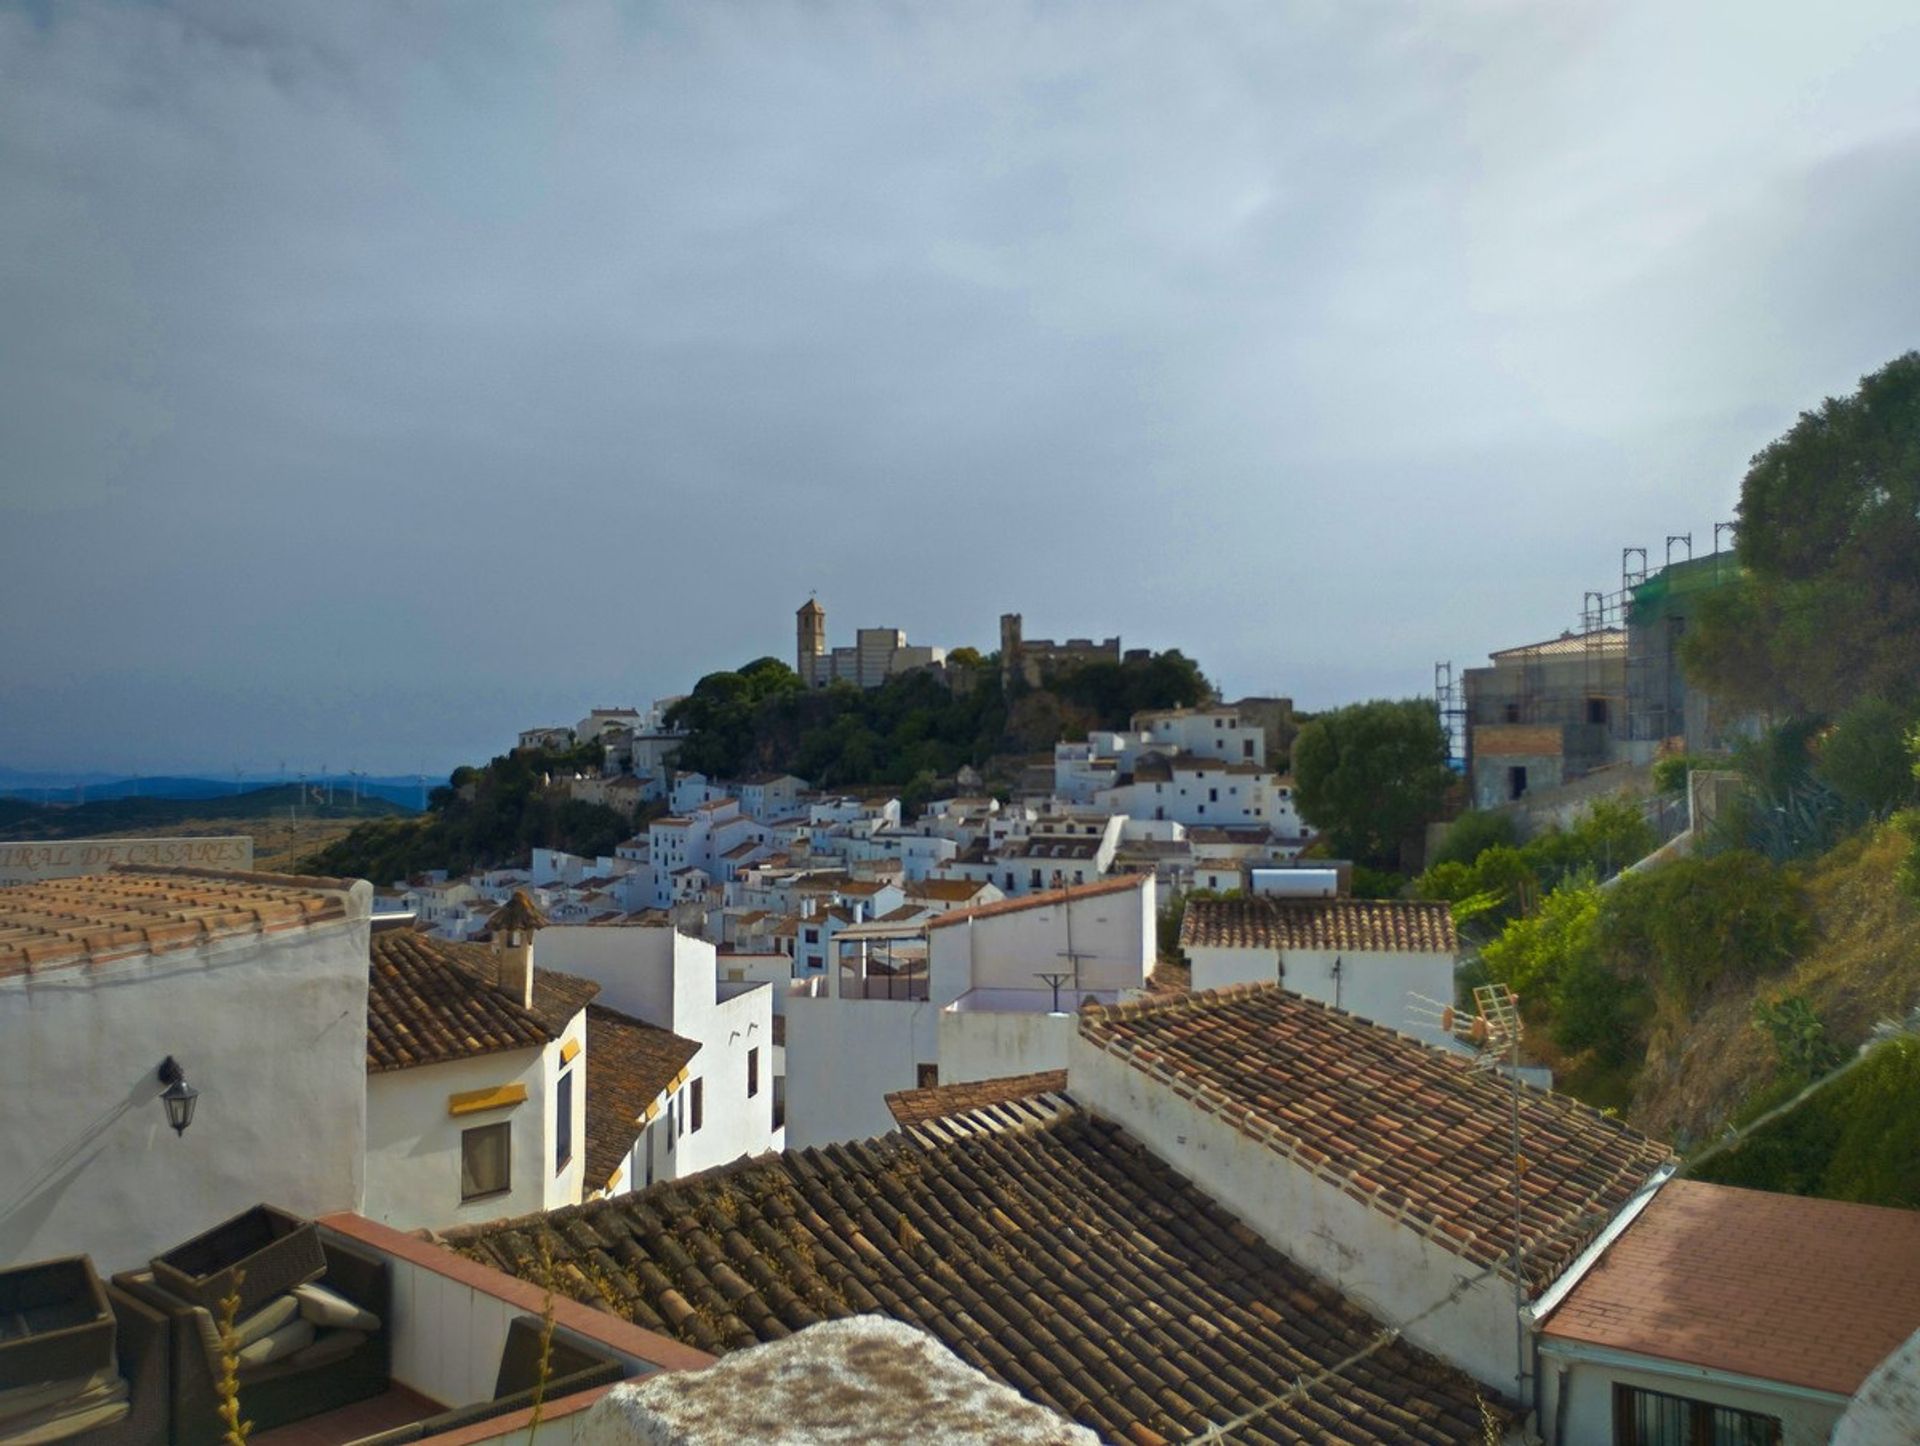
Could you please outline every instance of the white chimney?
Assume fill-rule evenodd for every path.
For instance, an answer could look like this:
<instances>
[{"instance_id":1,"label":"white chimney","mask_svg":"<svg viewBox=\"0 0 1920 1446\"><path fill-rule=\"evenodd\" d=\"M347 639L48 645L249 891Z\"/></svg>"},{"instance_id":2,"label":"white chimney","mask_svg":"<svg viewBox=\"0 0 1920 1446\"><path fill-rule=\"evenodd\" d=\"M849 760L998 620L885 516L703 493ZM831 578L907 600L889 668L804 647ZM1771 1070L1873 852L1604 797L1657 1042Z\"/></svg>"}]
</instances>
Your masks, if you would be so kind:
<instances>
[{"instance_id":1,"label":"white chimney","mask_svg":"<svg viewBox=\"0 0 1920 1446\"><path fill-rule=\"evenodd\" d=\"M496 963L496 984L513 996L523 1007L531 1008L533 1000L533 931L522 929L494 930L492 945Z\"/></svg>"}]
</instances>

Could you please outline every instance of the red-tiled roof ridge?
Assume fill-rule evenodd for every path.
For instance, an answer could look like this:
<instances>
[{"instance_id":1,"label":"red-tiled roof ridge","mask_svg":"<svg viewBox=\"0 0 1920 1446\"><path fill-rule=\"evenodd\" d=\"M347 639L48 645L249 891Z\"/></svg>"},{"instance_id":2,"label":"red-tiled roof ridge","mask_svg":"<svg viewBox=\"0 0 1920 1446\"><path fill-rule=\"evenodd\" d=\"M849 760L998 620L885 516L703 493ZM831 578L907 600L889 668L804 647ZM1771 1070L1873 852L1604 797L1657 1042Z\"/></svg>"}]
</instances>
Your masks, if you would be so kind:
<instances>
[{"instance_id":1,"label":"red-tiled roof ridge","mask_svg":"<svg viewBox=\"0 0 1920 1446\"><path fill-rule=\"evenodd\" d=\"M1237 947L1267 949L1329 949L1368 952L1457 952L1458 943L1450 907L1445 901L1336 898L1282 898L1260 895L1252 897L1196 900L1187 907L1181 922L1181 947Z\"/></svg>"},{"instance_id":2,"label":"red-tiled roof ridge","mask_svg":"<svg viewBox=\"0 0 1920 1446\"><path fill-rule=\"evenodd\" d=\"M910 1126L946 1116L964 1114L986 1105L1000 1104L1046 1094L1065 1092L1068 1072L1061 1069L970 1082L931 1086L892 1092L884 1096L887 1107L901 1126Z\"/></svg>"},{"instance_id":3,"label":"red-tiled roof ridge","mask_svg":"<svg viewBox=\"0 0 1920 1446\"><path fill-rule=\"evenodd\" d=\"M121 866L104 873L38 881L0 889L0 976L108 963L249 936L261 937L367 915L372 887L362 882L267 873L157 866ZM352 904L358 896L368 901L365 907Z\"/></svg>"},{"instance_id":4,"label":"red-tiled roof ridge","mask_svg":"<svg viewBox=\"0 0 1920 1446\"><path fill-rule=\"evenodd\" d=\"M600 992L598 983L536 966L534 973L534 1003L530 1008L492 982L492 952L484 945L449 942L409 930L376 931L370 949L367 1018L368 1070L370 1074L413 1068L510 1050L540 1047L557 1038L571 1018Z\"/></svg>"},{"instance_id":5,"label":"red-tiled roof ridge","mask_svg":"<svg viewBox=\"0 0 1920 1446\"><path fill-rule=\"evenodd\" d=\"M1153 875L1144 873L1114 876L1091 883L1014 897L971 908L951 911L928 920L928 928L948 927L972 920L1054 905L1075 900L1136 890L1153 882Z\"/></svg>"},{"instance_id":6,"label":"red-tiled roof ridge","mask_svg":"<svg viewBox=\"0 0 1920 1446\"><path fill-rule=\"evenodd\" d=\"M274 887L346 892L352 889L357 880L343 877L292 874L258 870L226 870L185 866L137 864L119 864L107 871L111 875L141 875L159 877L191 878Z\"/></svg>"},{"instance_id":7,"label":"red-tiled roof ridge","mask_svg":"<svg viewBox=\"0 0 1920 1446\"><path fill-rule=\"evenodd\" d=\"M1334 1187L1473 1263L1501 1269L1510 1243L1511 1195L1504 1166L1510 1085L1469 1060L1264 980L1191 993L1081 1006L1077 1030L1089 1041L1170 1087ZM1673 1158L1668 1147L1572 1097L1521 1086L1523 1143L1533 1195L1524 1216L1532 1232L1526 1276L1537 1292L1553 1281L1645 1180ZM1250 1053L1241 1038L1222 1051L1224 1068L1190 1058L1189 1040L1121 1038L1128 1026L1261 1011L1288 1018L1256 1020L1277 1035L1282 1024L1294 1026L1283 1048ZM1279 1091L1329 1106L1323 1111L1286 1110ZM1466 1161L1465 1150L1490 1141L1497 1159ZM1312 1056L1309 1029L1328 1047ZM1606 1173L1598 1182L1577 1177L1596 1169ZM1377 1124L1397 1104L1402 1118ZM1465 1137L1482 1118L1481 1138Z\"/></svg>"}]
</instances>

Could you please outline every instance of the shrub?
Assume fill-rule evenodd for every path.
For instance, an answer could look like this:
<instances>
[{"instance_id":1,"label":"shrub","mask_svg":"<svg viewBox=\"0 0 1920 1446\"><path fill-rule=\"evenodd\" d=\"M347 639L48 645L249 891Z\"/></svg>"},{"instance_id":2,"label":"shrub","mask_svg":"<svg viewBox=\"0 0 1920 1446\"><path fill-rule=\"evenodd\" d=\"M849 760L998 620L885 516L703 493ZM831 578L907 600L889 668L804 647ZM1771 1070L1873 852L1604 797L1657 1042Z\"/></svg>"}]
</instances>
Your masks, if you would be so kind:
<instances>
[{"instance_id":1,"label":"shrub","mask_svg":"<svg viewBox=\"0 0 1920 1446\"><path fill-rule=\"evenodd\" d=\"M1906 738L1914 723L1913 711L1879 698L1865 698L1847 710L1818 744L1815 775L1849 805L1878 816L1915 799L1916 780Z\"/></svg>"},{"instance_id":2,"label":"shrub","mask_svg":"<svg viewBox=\"0 0 1920 1446\"><path fill-rule=\"evenodd\" d=\"M1677 755L1659 759L1651 766L1652 782L1657 792L1664 794L1684 793L1687 787L1689 773L1694 769L1705 765L1705 760L1692 755Z\"/></svg>"},{"instance_id":3,"label":"shrub","mask_svg":"<svg viewBox=\"0 0 1920 1446\"><path fill-rule=\"evenodd\" d=\"M1639 804L1626 798L1603 798L1594 801L1568 828L1551 830L1531 840L1519 850L1543 887L1551 888L1575 873L1590 871L1604 879L1651 853L1658 839Z\"/></svg>"},{"instance_id":4,"label":"shrub","mask_svg":"<svg viewBox=\"0 0 1920 1446\"><path fill-rule=\"evenodd\" d=\"M1513 820L1507 814L1469 809L1453 821L1439 846L1428 861L1429 869L1451 864L1472 865L1487 849L1497 846L1514 846L1517 841Z\"/></svg>"},{"instance_id":5,"label":"shrub","mask_svg":"<svg viewBox=\"0 0 1920 1446\"><path fill-rule=\"evenodd\" d=\"M1812 928L1804 892L1795 878L1756 853L1741 851L1708 858L1684 858L1647 874L1624 877L1616 886L1603 915L1599 941L1603 957L1621 973L1652 982L1664 998L1683 1009L1689 1008L1723 977L1752 978L1785 965L1804 947Z\"/></svg>"},{"instance_id":6,"label":"shrub","mask_svg":"<svg viewBox=\"0 0 1920 1446\"><path fill-rule=\"evenodd\" d=\"M1920 1208L1920 1042L1907 1036L1878 1043L1863 1061L1737 1146L1701 1164L1697 1177L1729 1185L1908 1208Z\"/></svg>"},{"instance_id":7,"label":"shrub","mask_svg":"<svg viewBox=\"0 0 1920 1446\"><path fill-rule=\"evenodd\" d=\"M1550 893L1533 915L1513 920L1480 954L1487 971L1522 997L1544 1006L1554 1044L1566 1051L1590 1050L1606 1065L1622 1064L1635 1053L1647 1011L1647 991L1640 981L1622 977L1604 962L1599 948L1600 922L1606 903L1600 890L1589 879L1566 885Z\"/></svg>"},{"instance_id":8,"label":"shrub","mask_svg":"<svg viewBox=\"0 0 1920 1446\"><path fill-rule=\"evenodd\" d=\"M1781 1073L1805 1082L1827 1072L1840 1063L1841 1053L1826 1036L1825 1025L1803 997L1790 995L1777 1001L1755 1000L1752 1011L1754 1024L1772 1039Z\"/></svg>"}]
</instances>

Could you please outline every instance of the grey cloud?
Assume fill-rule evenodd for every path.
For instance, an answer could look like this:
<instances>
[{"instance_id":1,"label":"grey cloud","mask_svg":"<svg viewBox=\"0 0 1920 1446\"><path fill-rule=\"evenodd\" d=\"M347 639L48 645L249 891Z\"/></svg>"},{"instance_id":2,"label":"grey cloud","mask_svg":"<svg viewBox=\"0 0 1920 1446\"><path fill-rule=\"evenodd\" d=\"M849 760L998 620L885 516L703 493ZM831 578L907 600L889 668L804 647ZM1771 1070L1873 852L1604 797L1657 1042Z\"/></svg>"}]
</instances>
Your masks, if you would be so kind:
<instances>
[{"instance_id":1,"label":"grey cloud","mask_svg":"<svg viewBox=\"0 0 1920 1446\"><path fill-rule=\"evenodd\" d=\"M1898 5L1755 21L1748 7L934 5L136 6L82 2L0 15L0 437L0 759L22 765L217 766L237 756L441 771L536 719L682 689L701 671L790 646L792 607L818 588L834 631L888 621L927 641L992 643L997 613L1020 607L1037 633L1110 633L1194 653L1230 691L1279 688L1315 704L1422 687L1432 663L1560 628L1617 564L1618 547L1727 516L1746 458L1807 406L1912 343L1916 28Z\"/></svg>"}]
</instances>

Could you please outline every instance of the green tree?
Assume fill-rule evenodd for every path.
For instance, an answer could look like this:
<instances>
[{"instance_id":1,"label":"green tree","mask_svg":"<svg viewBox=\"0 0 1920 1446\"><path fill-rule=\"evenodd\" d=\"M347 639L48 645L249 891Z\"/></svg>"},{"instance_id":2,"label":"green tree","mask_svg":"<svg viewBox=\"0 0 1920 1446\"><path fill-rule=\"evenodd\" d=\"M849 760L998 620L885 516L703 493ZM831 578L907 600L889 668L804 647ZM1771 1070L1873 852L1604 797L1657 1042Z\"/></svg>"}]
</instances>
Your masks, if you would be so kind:
<instances>
[{"instance_id":1,"label":"green tree","mask_svg":"<svg viewBox=\"0 0 1920 1446\"><path fill-rule=\"evenodd\" d=\"M1845 711L1819 743L1814 773L1846 803L1879 816L1915 799L1917 780L1906 740L1915 723L1914 711L1877 697L1864 698Z\"/></svg>"},{"instance_id":2,"label":"green tree","mask_svg":"<svg viewBox=\"0 0 1920 1446\"><path fill-rule=\"evenodd\" d=\"M1754 458L1741 489L1737 550L1745 575L1739 584L1707 594L1683 652L1690 674L1715 694L1737 705L1797 712L1840 713L1865 693L1906 701L1920 688L1920 427L1920 352L1909 352L1864 379L1852 397L1828 400Z\"/></svg>"},{"instance_id":3,"label":"green tree","mask_svg":"<svg viewBox=\"0 0 1920 1446\"><path fill-rule=\"evenodd\" d=\"M1517 841L1514 823L1509 815L1492 811L1470 810L1463 813L1453 821L1439 846L1428 859L1429 867L1446 863L1472 864L1488 849L1498 845L1513 846Z\"/></svg>"},{"instance_id":4,"label":"green tree","mask_svg":"<svg viewBox=\"0 0 1920 1446\"><path fill-rule=\"evenodd\" d=\"M1415 838L1423 825L1439 816L1441 802L1454 777L1447 766L1448 742L1431 702L1419 699L1369 701L1348 706L1320 716L1302 728L1294 744L1293 767L1298 805L1308 821L1325 833L1337 852L1372 867L1392 869L1400 866L1403 847Z\"/></svg>"}]
</instances>

